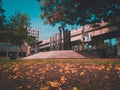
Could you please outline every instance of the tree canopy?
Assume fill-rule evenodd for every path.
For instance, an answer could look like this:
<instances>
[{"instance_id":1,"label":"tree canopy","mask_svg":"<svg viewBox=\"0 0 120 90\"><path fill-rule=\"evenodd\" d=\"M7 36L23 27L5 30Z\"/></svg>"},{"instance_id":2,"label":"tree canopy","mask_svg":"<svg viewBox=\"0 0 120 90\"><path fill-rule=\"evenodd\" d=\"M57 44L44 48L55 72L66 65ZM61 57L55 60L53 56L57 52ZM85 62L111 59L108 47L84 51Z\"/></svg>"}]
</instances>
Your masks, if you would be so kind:
<instances>
[{"instance_id":1,"label":"tree canopy","mask_svg":"<svg viewBox=\"0 0 120 90\"><path fill-rule=\"evenodd\" d=\"M20 11L16 11L14 14L14 15L8 17L10 18L6 18L4 14L5 11L2 7L2 0L0 0L0 42L9 43L17 45L21 46L19 45L23 44L24 41L30 43L31 43L36 39L33 37L28 35L27 31L28 27L29 29L31 24L30 22L30 18L29 15L24 13L25 14L18 12Z\"/></svg>"},{"instance_id":2,"label":"tree canopy","mask_svg":"<svg viewBox=\"0 0 120 90\"><path fill-rule=\"evenodd\" d=\"M118 0L36 0L39 1L40 5L40 9L42 10L42 13L40 17L46 21L44 22L48 24L55 25L57 23L66 24L75 25L73 24L79 25L92 24L90 23L100 22L102 20L106 21L113 20L116 16L120 16L120 1Z\"/></svg>"},{"instance_id":3,"label":"tree canopy","mask_svg":"<svg viewBox=\"0 0 120 90\"><path fill-rule=\"evenodd\" d=\"M2 7L2 0L0 0L0 30L3 30L4 28L4 24L5 18L4 11L5 11Z\"/></svg>"},{"instance_id":4,"label":"tree canopy","mask_svg":"<svg viewBox=\"0 0 120 90\"><path fill-rule=\"evenodd\" d=\"M16 13L8 18L10 19L7 19L4 25L4 29L5 28L1 33L0 31L0 38L1 36L0 42L12 43L13 44L21 46L19 45L23 44L24 41L31 42L33 41L33 38L29 36L28 37L27 30L29 26L30 28L30 16L29 18L28 14L23 14L18 11L16 12L14 12Z\"/></svg>"},{"instance_id":5,"label":"tree canopy","mask_svg":"<svg viewBox=\"0 0 120 90\"><path fill-rule=\"evenodd\" d=\"M11 43L19 45L23 44L24 41L28 38L27 29L29 26L30 28L30 16L29 18L28 14L21 14L21 13L17 11L16 13L15 11L15 14L11 16L7 23L6 24L6 28L7 32L10 32L8 33L13 35L10 35L12 40L11 41L10 39Z\"/></svg>"}]
</instances>

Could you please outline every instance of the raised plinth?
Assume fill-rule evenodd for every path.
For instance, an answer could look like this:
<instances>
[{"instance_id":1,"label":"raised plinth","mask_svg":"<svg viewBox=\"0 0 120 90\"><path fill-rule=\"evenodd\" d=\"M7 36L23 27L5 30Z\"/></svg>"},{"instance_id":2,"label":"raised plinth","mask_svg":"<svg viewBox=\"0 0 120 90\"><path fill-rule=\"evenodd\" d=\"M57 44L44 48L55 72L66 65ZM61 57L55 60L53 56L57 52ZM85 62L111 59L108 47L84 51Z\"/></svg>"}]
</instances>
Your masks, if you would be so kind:
<instances>
[{"instance_id":1,"label":"raised plinth","mask_svg":"<svg viewBox=\"0 0 120 90\"><path fill-rule=\"evenodd\" d=\"M79 54L76 52L72 50L60 50L58 51L52 51L44 52L40 52L36 54L23 58L24 59L73 59L86 58L84 56Z\"/></svg>"}]
</instances>

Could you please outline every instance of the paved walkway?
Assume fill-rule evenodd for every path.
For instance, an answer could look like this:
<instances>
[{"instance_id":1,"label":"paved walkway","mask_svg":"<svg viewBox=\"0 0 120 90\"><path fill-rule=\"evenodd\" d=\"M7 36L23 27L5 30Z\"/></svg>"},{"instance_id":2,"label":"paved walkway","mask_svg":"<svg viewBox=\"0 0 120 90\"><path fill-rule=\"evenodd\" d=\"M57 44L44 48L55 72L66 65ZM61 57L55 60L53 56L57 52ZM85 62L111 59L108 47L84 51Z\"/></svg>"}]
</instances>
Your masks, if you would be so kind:
<instances>
[{"instance_id":1,"label":"paved walkway","mask_svg":"<svg viewBox=\"0 0 120 90\"><path fill-rule=\"evenodd\" d=\"M58 51L52 51L44 52L40 52L36 54L23 58L24 59L73 59L86 58L84 56L79 54L76 52L72 50L60 50Z\"/></svg>"}]
</instances>

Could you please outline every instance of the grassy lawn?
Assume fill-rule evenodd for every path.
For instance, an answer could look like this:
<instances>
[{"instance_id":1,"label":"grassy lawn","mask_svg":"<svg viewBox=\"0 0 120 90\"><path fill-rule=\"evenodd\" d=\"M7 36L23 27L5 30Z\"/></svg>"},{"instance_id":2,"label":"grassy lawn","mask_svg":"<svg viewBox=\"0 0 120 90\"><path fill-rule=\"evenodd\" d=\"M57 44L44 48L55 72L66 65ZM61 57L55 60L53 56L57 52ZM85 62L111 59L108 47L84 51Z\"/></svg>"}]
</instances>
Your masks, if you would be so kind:
<instances>
[{"instance_id":1,"label":"grassy lawn","mask_svg":"<svg viewBox=\"0 0 120 90\"><path fill-rule=\"evenodd\" d=\"M120 86L120 59L70 59L66 60L62 59L57 60L58 59L54 60L0 60L0 90L119 90Z\"/></svg>"}]
</instances>

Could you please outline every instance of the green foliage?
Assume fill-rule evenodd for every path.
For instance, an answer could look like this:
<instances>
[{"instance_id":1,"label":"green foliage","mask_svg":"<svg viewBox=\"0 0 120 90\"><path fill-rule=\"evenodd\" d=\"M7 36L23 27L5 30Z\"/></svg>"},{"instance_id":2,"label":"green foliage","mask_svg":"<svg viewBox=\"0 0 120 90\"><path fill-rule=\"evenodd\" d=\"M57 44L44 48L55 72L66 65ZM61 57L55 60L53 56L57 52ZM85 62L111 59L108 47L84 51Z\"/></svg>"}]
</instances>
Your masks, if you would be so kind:
<instances>
[{"instance_id":1,"label":"green foliage","mask_svg":"<svg viewBox=\"0 0 120 90\"><path fill-rule=\"evenodd\" d=\"M5 17L4 13L4 9L2 7L2 0L0 0L0 30L1 32L4 28Z\"/></svg>"},{"instance_id":2,"label":"green foliage","mask_svg":"<svg viewBox=\"0 0 120 90\"><path fill-rule=\"evenodd\" d=\"M5 22L5 18L4 11L5 11L2 7L2 0L0 0L0 42L4 42L3 41L7 42L7 41L6 37L9 35L5 32L5 25L4 27Z\"/></svg>"},{"instance_id":3,"label":"green foliage","mask_svg":"<svg viewBox=\"0 0 120 90\"><path fill-rule=\"evenodd\" d=\"M101 20L108 21L112 19L115 19L113 18L120 15L120 4L119 0L89 0L88 1L84 0L36 0L38 1L42 4L40 4L40 9L43 11L41 17L43 19L45 19L45 23L49 23L49 24L53 25L57 23L66 24L74 25L75 24L80 24L82 25L89 24L97 22L100 22Z\"/></svg>"},{"instance_id":4,"label":"green foliage","mask_svg":"<svg viewBox=\"0 0 120 90\"><path fill-rule=\"evenodd\" d=\"M29 19L30 20L29 16L26 14L21 14L21 13L17 11L17 13L16 11L14 15L10 17L10 20L8 21L7 28L11 30L14 34L25 35L27 34L27 29L30 25Z\"/></svg>"},{"instance_id":5,"label":"green foliage","mask_svg":"<svg viewBox=\"0 0 120 90\"><path fill-rule=\"evenodd\" d=\"M26 36L28 37L24 40L30 44L35 41L35 37L31 36Z\"/></svg>"},{"instance_id":6,"label":"green foliage","mask_svg":"<svg viewBox=\"0 0 120 90\"><path fill-rule=\"evenodd\" d=\"M41 63L76 63L84 65L86 64L91 65L89 64L102 65L110 64L110 63L114 65L119 65L120 64L120 60L119 62L120 59L62 59L58 60L59 59L54 59L48 60L50 59L46 60L41 60L43 59L39 60L0 60L0 65L5 66L3 65L7 66L11 66L15 64L22 65L26 63L30 63L29 64L31 63L31 65Z\"/></svg>"},{"instance_id":7,"label":"green foliage","mask_svg":"<svg viewBox=\"0 0 120 90\"><path fill-rule=\"evenodd\" d=\"M30 19L28 15L26 14L21 14L21 13L17 11L16 13L15 11L15 14L11 16L9 20L8 19L5 25L6 30L3 32L5 33L9 36L6 36L7 42L10 43L18 45L24 44L23 43L28 37L27 32L27 28L30 27ZM6 40L5 41L6 43Z\"/></svg>"},{"instance_id":8,"label":"green foliage","mask_svg":"<svg viewBox=\"0 0 120 90\"><path fill-rule=\"evenodd\" d=\"M29 35L28 37L27 30L27 28L30 27L30 16L29 18L28 14L23 14L18 11L15 12L14 15L10 16L9 19L6 19L4 13L4 9L2 7L2 0L0 0L0 42L11 43L16 45L20 45L23 44L24 41L31 42L33 41L33 37L32 39Z\"/></svg>"},{"instance_id":9,"label":"green foliage","mask_svg":"<svg viewBox=\"0 0 120 90\"><path fill-rule=\"evenodd\" d=\"M78 40L78 44L81 45L82 43L82 41L80 40Z\"/></svg>"}]
</instances>

